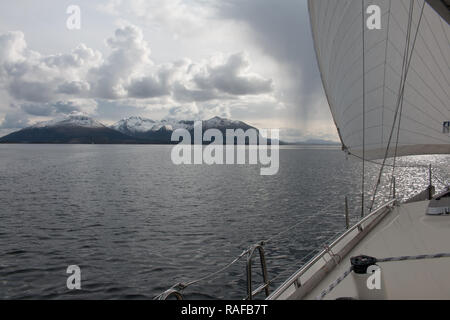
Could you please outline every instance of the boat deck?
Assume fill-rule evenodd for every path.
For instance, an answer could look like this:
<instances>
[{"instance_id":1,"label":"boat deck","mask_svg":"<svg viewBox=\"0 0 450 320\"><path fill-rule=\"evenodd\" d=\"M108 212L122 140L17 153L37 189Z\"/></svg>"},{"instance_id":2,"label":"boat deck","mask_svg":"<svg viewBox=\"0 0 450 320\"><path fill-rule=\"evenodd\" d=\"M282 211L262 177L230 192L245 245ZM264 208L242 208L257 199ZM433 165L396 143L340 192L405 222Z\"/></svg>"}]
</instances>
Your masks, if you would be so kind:
<instances>
[{"instance_id":1,"label":"boat deck","mask_svg":"<svg viewBox=\"0 0 450 320\"><path fill-rule=\"evenodd\" d=\"M423 201L414 203L405 204L396 207L345 257L341 263L322 280L320 284L307 295L304 299L315 299L326 288L347 270L350 268L350 257L364 255L375 257L379 259L383 258L410 255L445 253L450 251L450 216L426 216L426 210L430 201ZM450 258L380 263L381 271L387 299L450 299ZM349 275L346 279L323 299L353 298L359 299L353 276Z\"/></svg>"},{"instance_id":2,"label":"boat deck","mask_svg":"<svg viewBox=\"0 0 450 320\"><path fill-rule=\"evenodd\" d=\"M429 200L395 206L383 216L379 216L379 221L362 239L355 239L357 234L374 221L378 217L370 218L361 230L356 229L348 235L358 242L342 258L335 252L343 252L337 246L326 255L287 281L292 284L275 293L270 299L315 299L337 279L343 275L351 267L350 258L362 255L374 257L380 259L392 257L426 255L450 252L450 215L434 216L426 215ZM430 299L450 299L450 258L409 261L400 261L377 263L381 270L384 299L405 300ZM329 293L323 298L324 300L347 299L361 299L357 289L354 273L351 273ZM338 257L340 261L334 262Z\"/></svg>"}]
</instances>

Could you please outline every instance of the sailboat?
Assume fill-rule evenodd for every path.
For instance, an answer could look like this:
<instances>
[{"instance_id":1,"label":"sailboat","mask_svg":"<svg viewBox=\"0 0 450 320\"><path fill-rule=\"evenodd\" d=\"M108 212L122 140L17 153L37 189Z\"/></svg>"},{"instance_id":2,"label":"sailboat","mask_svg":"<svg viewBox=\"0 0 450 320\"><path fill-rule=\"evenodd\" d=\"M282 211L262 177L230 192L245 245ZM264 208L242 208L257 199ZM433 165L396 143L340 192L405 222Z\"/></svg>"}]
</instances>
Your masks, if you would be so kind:
<instances>
[{"instance_id":1,"label":"sailboat","mask_svg":"<svg viewBox=\"0 0 450 320\"><path fill-rule=\"evenodd\" d=\"M350 227L347 209L347 230L343 233L272 292L270 287L275 279L269 279L264 252L265 241L255 244L230 263L219 270L194 281L177 284L154 298L164 300L171 298L183 299L183 290L202 281L210 280L242 259L247 258L247 299L251 300L264 291L267 300L286 300L315 299L319 300L432 299L450 299L450 185L445 185L443 191L435 195L431 165L429 185L420 194L412 194L404 203L397 199L395 169L399 167L398 157L421 155L450 155L450 0L308 0L313 39L324 89L344 152L349 156L362 161L361 221ZM254 290L252 286L252 258L259 253L264 283ZM365 168L368 162L379 166L378 178L373 189L366 193ZM380 184L385 176L389 177L389 195L380 195Z\"/></svg>"},{"instance_id":2,"label":"sailboat","mask_svg":"<svg viewBox=\"0 0 450 320\"><path fill-rule=\"evenodd\" d=\"M395 170L397 157L433 154L450 154L450 0L309 0L308 4L315 48L323 84L333 118L345 153L363 161L361 220L336 239L268 296L269 300L298 299L339 300L406 299L450 299L450 188L436 195L432 183L420 194L411 196L409 200L401 203L396 199L395 184ZM369 198L364 199L365 166L367 162L380 164L379 176ZM386 174L390 175L390 201L376 208L380 182ZM370 25L369 19L379 14L379 25Z\"/></svg>"}]
</instances>

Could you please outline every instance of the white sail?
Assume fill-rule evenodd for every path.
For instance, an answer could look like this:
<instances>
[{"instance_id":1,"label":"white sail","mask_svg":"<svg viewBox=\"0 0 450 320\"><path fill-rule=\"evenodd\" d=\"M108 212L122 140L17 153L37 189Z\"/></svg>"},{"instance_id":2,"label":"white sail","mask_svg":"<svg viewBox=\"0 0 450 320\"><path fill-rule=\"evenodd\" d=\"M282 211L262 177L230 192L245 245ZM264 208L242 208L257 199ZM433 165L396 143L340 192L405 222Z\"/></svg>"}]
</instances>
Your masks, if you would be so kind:
<instances>
[{"instance_id":1,"label":"white sail","mask_svg":"<svg viewBox=\"0 0 450 320\"><path fill-rule=\"evenodd\" d=\"M383 158L387 152L387 146L390 145L388 156L398 155L437 154L450 153L450 134L447 127L450 123L450 27L447 21L448 17L445 0L439 0L437 4L442 11L438 12L432 1L414 0L309 0L310 18L317 56L324 86L333 117L345 149L357 156L369 159ZM366 22L372 17L373 11L367 12L370 5L377 5L381 10L381 29L369 29Z\"/></svg>"}]
</instances>

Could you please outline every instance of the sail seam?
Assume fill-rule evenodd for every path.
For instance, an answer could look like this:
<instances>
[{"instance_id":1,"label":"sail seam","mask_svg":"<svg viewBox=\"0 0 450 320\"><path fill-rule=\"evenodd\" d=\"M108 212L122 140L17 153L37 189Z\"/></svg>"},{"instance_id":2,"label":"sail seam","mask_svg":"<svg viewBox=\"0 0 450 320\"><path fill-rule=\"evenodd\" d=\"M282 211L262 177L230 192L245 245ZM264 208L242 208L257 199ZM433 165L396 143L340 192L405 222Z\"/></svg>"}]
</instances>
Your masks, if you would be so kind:
<instances>
[{"instance_id":1,"label":"sail seam","mask_svg":"<svg viewBox=\"0 0 450 320\"><path fill-rule=\"evenodd\" d=\"M420 34L420 37L425 44L426 44L425 47L428 51L432 57L435 63L439 68L438 68L446 82L450 85L450 83L448 79L446 77L439 65L436 58L433 53L429 50L429 46L427 43L426 39ZM431 28L428 22L426 14L423 14L425 21L427 21L428 26L430 29L431 31ZM436 41L437 46L441 54L442 54L440 46L438 41ZM433 32L431 32L433 35L434 36ZM425 2L424 0L424 4L425 6ZM402 2L403 8L404 6ZM406 8L405 9L406 11Z\"/></svg>"},{"instance_id":2,"label":"sail seam","mask_svg":"<svg viewBox=\"0 0 450 320\"><path fill-rule=\"evenodd\" d=\"M443 88L442 87L440 82L436 77L432 71L431 71L429 66L425 61L420 54L417 54L420 58L422 62L429 72L429 73L433 78L436 82L438 86L440 86L444 93L445 94L449 97L447 91ZM433 54L432 53L429 49L429 45L428 44L425 40L421 34L420 37L422 40L424 44L424 46L432 57L433 57L433 62L442 73L442 69L436 61ZM398 21L394 15L392 15L392 19L397 25L400 31L406 36L406 32L403 29ZM400 57L404 56L394 43L390 40L389 41L390 43ZM443 105L445 105L444 103L434 91L430 88L426 82L424 82L427 86L438 98ZM444 76L444 79L450 87L450 84ZM417 75L417 73L414 68L412 68L416 73Z\"/></svg>"},{"instance_id":3,"label":"sail seam","mask_svg":"<svg viewBox=\"0 0 450 320\"><path fill-rule=\"evenodd\" d=\"M436 107L422 95L420 95L420 91L419 93L416 88L412 86L409 87L413 89L413 91L421 96L427 104L439 113L444 117L446 116L441 110ZM407 99L404 100L409 104L422 112L423 112L420 107L416 106L416 105ZM429 114L425 113L424 113L427 117L433 120L438 121L441 125L441 121L439 119L439 121L430 116ZM395 90L388 86L385 87L391 91L391 92L395 94Z\"/></svg>"},{"instance_id":4,"label":"sail seam","mask_svg":"<svg viewBox=\"0 0 450 320\"><path fill-rule=\"evenodd\" d=\"M430 130L439 134L440 136L443 132L436 130L436 129L425 124L421 122L409 117L405 117L405 118L422 126ZM355 130L344 136L344 139L347 139L360 132L362 132L362 130ZM421 133L420 134L424 136L431 137L434 139L444 141L448 141L446 140L440 139L439 137L435 137ZM372 126L369 128L389 127L390 129L390 126L381 125L377 125L376 126ZM372 112L381 108L382 107L377 107L377 108L370 110L368 113ZM389 108L386 108L394 113L395 111ZM354 120L355 120L363 114L359 114ZM417 131L408 130L409 132L415 132ZM401 129L403 130L407 130L408 129Z\"/></svg>"},{"instance_id":5,"label":"sail seam","mask_svg":"<svg viewBox=\"0 0 450 320\"><path fill-rule=\"evenodd\" d=\"M443 58L444 62L446 60L445 56L440 45L440 43L436 38L435 34L432 31L431 33L436 43L438 48L439 53L440 53ZM440 67L439 70L446 81L448 85L450 82L449 78L448 80L445 74ZM424 15L424 19L426 22L429 29L431 30L431 27L426 15ZM435 56L433 54L433 59L438 66L440 66L439 65ZM421 38L425 41L425 40L421 34Z\"/></svg>"}]
</instances>

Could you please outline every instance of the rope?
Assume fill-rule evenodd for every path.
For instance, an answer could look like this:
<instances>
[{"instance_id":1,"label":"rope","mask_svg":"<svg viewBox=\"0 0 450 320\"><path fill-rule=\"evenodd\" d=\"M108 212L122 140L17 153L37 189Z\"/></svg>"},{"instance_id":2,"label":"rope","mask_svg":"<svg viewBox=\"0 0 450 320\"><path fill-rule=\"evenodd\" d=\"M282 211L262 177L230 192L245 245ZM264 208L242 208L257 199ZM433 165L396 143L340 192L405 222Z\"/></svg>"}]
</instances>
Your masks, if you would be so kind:
<instances>
[{"instance_id":1,"label":"rope","mask_svg":"<svg viewBox=\"0 0 450 320\"><path fill-rule=\"evenodd\" d=\"M394 177L396 166L397 155L399 142L400 130L402 118L404 101L404 87L406 83L409 68L412 58L419 31L420 26L423 15L425 5L425 1L424 1L419 19L415 36L411 50L411 54L406 61L407 64L405 77L402 90L401 101L400 113L398 126L397 133L395 150L393 163L392 174L391 176ZM413 16L414 8L414 0L411 0L410 13L408 28L408 33L407 38L408 36L407 47L408 49L406 54L407 58L409 54L409 47L411 39L411 32ZM393 181L391 180L390 188L392 188Z\"/></svg>"},{"instance_id":2,"label":"rope","mask_svg":"<svg viewBox=\"0 0 450 320\"><path fill-rule=\"evenodd\" d=\"M396 165L397 168L427 168L428 170L429 166L427 165ZM365 159L365 161L379 166L383 166L383 164L383 163L380 163L373 160ZM358 159L363 160L363 158L362 157L352 153L349 151L347 151L347 154ZM393 165L385 163L384 166L387 167L393 167Z\"/></svg>"},{"instance_id":3,"label":"rope","mask_svg":"<svg viewBox=\"0 0 450 320\"><path fill-rule=\"evenodd\" d=\"M365 72L366 72L365 67L365 31L366 27L365 14L365 0L362 0L362 38L363 44L362 42L363 53L362 57L363 69L363 77L362 81L363 89L363 146L362 155L363 159L362 170L362 188L361 195L362 199L361 210L361 218L363 218L365 214L365 209L364 205L365 201L364 197L365 193L365 156L366 148L365 144L366 140L365 141L366 127L366 113L365 115L366 107L366 82L365 84L366 79Z\"/></svg>"},{"instance_id":4,"label":"rope","mask_svg":"<svg viewBox=\"0 0 450 320\"><path fill-rule=\"evenodd\" d=\"M430 259L450 258L450 253L438 253L440 254L425 255L409 256L393 257L380 259L376 259L376 262L382 263L387 262L409 261L425 260Z\"/></svg>"},{"instance_id":5,"label":"rope","mask_svg":"<svg viewBox=\"0 0 450 320\"><path fill-rule=\"evenodd\" d=\"M407 65L410 37L412 14L411 6L413 6L413 1L415 0L410 0L411 5L410 6L409 16L407 29L405 49L403 57L400 83L400 87L398 92L397 105L393 123L392 126L382 166L380 170L376 184L374 189L373 196L370 207L370 211L372 211L375 202L379 187L381 183L381 179L382 175L389 152L390 147L392 140L395 127L399 113L401 118L403 103L403 97L405 85L406 84L407 72L405 69ZM393 170L395 169L395 165L397 150L396 148L394 159ZM400 124L400 119L397 134L397 143L398 143ZM391 182L390 190L392 187L392 180Z\"/></svg>"},{"instance_id":6,"label":"rope","mask_svg":"<svg viewBox=\"0 0 450 320\"><path fill-rule=\"evenodd\" d=\"M396 262L407 261L411 261L428 260L433 259L450 258L450 253L437 253L439 254L422 255L412 256L408 256L392 257L380 259L376 259L376 263ZM322 300L340 284L343 280L347 278L349 274L353 271L353 266L352 266L346 271L338 278L317 296L315 300Z\"/></svg>"},{"instance_id":7,"label":"rope","mask_svg":"<svg viewBox=\"0 0 450 320\"><path fill-rule=\"evenodd\" d=\"M243 258L249 252L249 248L248 250L243 251L240 255L231 262L223 267L217 271L204 276L196 280L191 281L186 283L180 283L176 284L166 291L155 297L154 300L157 300L161 298L165 293L170 291L175 290L180 292L193 285L199 282L204 281L208 279L210 279L228 269Z\"/></svg>"},{"instance_id":8,"label":"rope","mask_svg":"<svg viewBox=\"0 0 450 320\"><path fill-rule=\"evenodd\" d=\"M322 291L320 295L316 297L316 300L323 300L325 297L327 295L332 291L353 271L353 267L351 267L346 271L338 278L324 290Z\"/></svg>"},{"instance_id":9,"label":"rope","mask_svg":"<svg viewBox=\"0 0 450 320\"><path fill-rule=\"evenodd\" d=\"M154 299L158 300L168 292L173 291L182 292L187 288L200 282L213 278L219 274L227 270L242 259L245 256L249 253L251 249L245 249L239 256L229 263L217 271L208 274L198 279L194 280L184 283L178 283L174 285L164 292L155 297ZM263 246L284 234L296 228L301 224L303 224L309 220L311 220L316 216L309 216L308 219L303 220L271 237L263 241L259 242L259 245ZM321 213L325 212L330 209L333 205L330 205L318 212L316 215L320 215ZM283 273L282 272L267 283L271 284L279 278ZM313 255L316 252L312 252Z\"/></svg>"},{"instance_id":10,"label":"rope","mask_svg":"<svg viewBox=\"0 0 450 320\"><path fill-rule=\"evenodd\" d=\"M236 258L231 262L222 268L217 271L203 277L197 280L191 281L184 285L184 288L186 288L199 282L209 279L222 272L228 269L243 258L249 251L250 250L245 250Z\"/></svg>"},{"instance_id":11,"label":"rope","mask_svg":"<svg viewBox=\"0 0 450 320\"><path fill-rule=\"evenodd\" d=\"M281 272L270 281L270 282L274 282L283 276L287 275L291 275L297 270L301 267L303 266L314 257L324 249L319 247L308 254L302 258L296 267L291 269L287 269ZM334 234L325 240L324 243L330 243L343 233L339 231ZM334 257L338 257L337 256L333 254ZM338 259L341 259L340 255Z\"/></svg>"},{"instance_id":12,"label":"rope","mask_svg":"<svg viewBox=\"0 0 450 320\"><path fill-rule=\"evenodd\" d=\"M383 145L384 141L384 114L385 110L386 92L386 83L387 57L389 45L389 38L390 24L390 20L392 5L392 0L390 0L389 3L388 15L387 20L387 29L386 40L385 55L383 83L383 91L382 110L382 114L381 121L382 119L381 129L382 127L381 134L381 142Z\"/></svg>"},{"instance_id":13,"label":"rope","mask_svg":"<svg viewBox=\"0 0 450 320\"><path fill-rule=\"evenodd\" d=\"M414 0L410 0L410 6L408 23L407 30L407 36L405 57L407 58L402 62L406 65L402 68L406 68L408 70L410 62L412 58L412 52L409 58L409 50L411 38L412 25L414 9ZM393 166L392 177L394 174L396 161L397 157L399 140L401 123L402 119L403 110L404 102L404 87L406 83L407 77L407 72L406 70L405 75L403 82L403 86L402 90L399 114L399 119L397 131L395 150L394 155ZM416 36L417 38L418 30L417 29ZM413 49L410 51L413 52Z\"/></svg>"},{"instance_id":14,"label":"rope","mask_svg":"<svg viewBox=\"0 0 450 320\"><path fill-rule=\"evenodd\" d=\"M274 239L278 238L282 235L285 234L294 229L300 225L305 223L319 215L325 212L328 212L329 209L335 205L330 205L325 208L321 210L313 216L309 216L307 219L303 220L284 230L261 242L262 245L264 245L268 243L273 241Z\"/></svg>"},{"instance_id":15,"label":"rope","mask_svg":"<svg viewBox=\"0 0 450 320\"><path fill-rule=\"evenodd\" d=\"M432 175L434 179L438 181L439 183L445 187L446 187L450 186L450 182L444 182L444 180L441 180L440 177L439 177L433 173Z\"/></svg>"}]
</instances>

